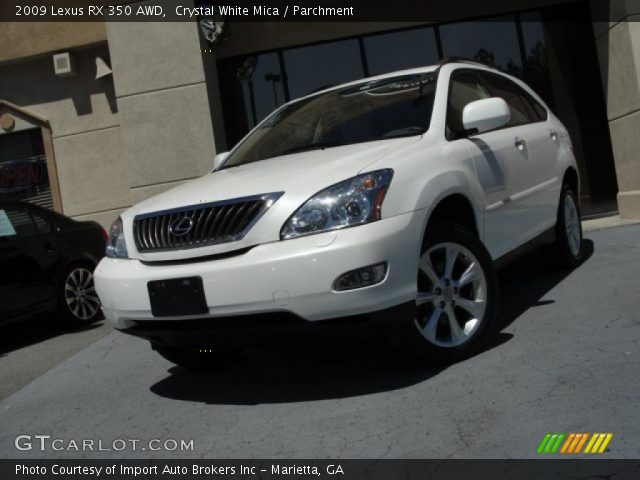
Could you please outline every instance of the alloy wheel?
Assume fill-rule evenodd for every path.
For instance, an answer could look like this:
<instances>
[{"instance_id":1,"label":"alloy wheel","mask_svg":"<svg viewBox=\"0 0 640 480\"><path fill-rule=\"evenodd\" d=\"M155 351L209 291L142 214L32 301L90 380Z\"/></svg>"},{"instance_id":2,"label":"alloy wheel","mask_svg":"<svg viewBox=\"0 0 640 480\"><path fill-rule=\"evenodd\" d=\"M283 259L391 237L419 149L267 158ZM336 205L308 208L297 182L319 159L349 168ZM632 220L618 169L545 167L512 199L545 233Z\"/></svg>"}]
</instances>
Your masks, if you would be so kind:
<instances>
[{"instance_id":1,"label":"alloy wheel","mask_svg":"<svg viewBox=\"0 0 640 480\"><path fill-rule=\"evenodd\" d=\"M564 220L567 240L570 252L576 258L580 252L581 244L581 230L580 221L576 204L572 196L567 194L564 198Z\"/></svg>"},{"instance_id":2,"label":"alloy wheel","mask_svg":"<svg viewBox=\"0 0 640 480\"><path fill-rule=\"evenodd\" d=\"M487 281L481 265L477 258L465 246L452 242L436 243L421 256L419 267L417 300L418 314L415 322L419 330L428 341L437 346L450 348L459 346L470 340L478 330L484 318L487 307Z\"/></svg>"},{"instance_id":3,"label":"alloy wheel","mask_svg":"<svg viewBox=\"0 0 640 480\"><path fill-rule=\"evenodd\" d=\"M67 308L72 315L80 320L87 321L93 319L97 313L100 307L100 301L95 290L92 272L84 267L79 266L72 269L67 276L64 287L64 296Z\"/></svg>"}]
</instances>

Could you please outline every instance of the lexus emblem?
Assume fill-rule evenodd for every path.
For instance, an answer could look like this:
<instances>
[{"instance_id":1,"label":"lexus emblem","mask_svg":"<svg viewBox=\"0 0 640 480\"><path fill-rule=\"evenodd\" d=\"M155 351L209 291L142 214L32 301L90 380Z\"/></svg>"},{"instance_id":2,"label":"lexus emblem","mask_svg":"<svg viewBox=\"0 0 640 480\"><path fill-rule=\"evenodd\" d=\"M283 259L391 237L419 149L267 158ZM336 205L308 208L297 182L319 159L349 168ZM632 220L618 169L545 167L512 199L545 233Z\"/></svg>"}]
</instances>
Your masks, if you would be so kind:
<instances>
[{"instance_id":1,"label":"lexus emblem","mask_svg":"<svg viewBox=\"0 0 640 480\"><path fill-rule=\"evenodd\" d=\"M169 226L169 231L172 235L177 237L186 235L192 230L194 223L193 219L186 216L177 219L172 222Z\"/></svg>"}]
</instances>

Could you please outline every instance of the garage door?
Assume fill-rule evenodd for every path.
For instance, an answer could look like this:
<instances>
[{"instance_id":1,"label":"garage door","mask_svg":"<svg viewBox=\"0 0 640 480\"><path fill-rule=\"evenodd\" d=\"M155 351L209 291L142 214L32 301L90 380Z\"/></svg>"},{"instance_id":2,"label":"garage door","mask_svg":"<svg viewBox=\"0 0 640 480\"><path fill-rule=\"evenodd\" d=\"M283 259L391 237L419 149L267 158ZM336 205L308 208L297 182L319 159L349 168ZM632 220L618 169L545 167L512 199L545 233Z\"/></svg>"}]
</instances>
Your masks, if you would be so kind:
<instances>
[{"instance_id":1,"label":"garage door","mask_svg":"<svg viewBox=\"0 0 640 480\"><path fill-rule=\"evenodd\" d=\"M0 199L9 200L20 200L30 202L51 209L53 205L41 130L36 128L0 135Z\"/></svg>"}]
</instances>

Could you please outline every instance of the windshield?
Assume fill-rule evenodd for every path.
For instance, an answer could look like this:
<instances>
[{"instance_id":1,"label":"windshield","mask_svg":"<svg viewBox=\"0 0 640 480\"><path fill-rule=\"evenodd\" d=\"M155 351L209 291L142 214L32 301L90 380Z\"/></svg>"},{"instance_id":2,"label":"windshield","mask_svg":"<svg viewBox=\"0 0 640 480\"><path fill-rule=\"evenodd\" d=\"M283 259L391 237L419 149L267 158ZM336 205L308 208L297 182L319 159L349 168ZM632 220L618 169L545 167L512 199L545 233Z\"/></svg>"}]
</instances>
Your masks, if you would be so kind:
<instances>
[{"instance_id":1,"label":"windshield","mask_svg":"<svg viewBox=\"0 0 640 480\"><path fill-rule=\"evenodd\" d=\"M424 134L428 128L432 110L436 80L435 72L400 76L367 82L322 93L293 103L282 108L255 129L228 158L223 167L227 168L278 156L309 150L329 148L343 145Z\"/></svg>"}]
</instances>

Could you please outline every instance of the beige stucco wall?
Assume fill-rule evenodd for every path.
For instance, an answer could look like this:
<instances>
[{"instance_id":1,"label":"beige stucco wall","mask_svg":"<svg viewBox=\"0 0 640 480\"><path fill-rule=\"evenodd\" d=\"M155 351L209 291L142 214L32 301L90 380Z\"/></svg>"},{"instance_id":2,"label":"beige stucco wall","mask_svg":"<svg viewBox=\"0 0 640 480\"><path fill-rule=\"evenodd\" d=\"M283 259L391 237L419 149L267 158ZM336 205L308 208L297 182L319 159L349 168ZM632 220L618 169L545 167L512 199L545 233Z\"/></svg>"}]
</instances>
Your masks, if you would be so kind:
<instances>
[{"instance_id":1,"label":"beige stucco wall","mask_svg":"<svg viewBox=\"0 0 640 480\"><path fill-rule=\"evenodd\" d=\"M108 59L109 52L107 46L103 44L92 48L73 52L78 71L77 76L61 77L54 74L52 55L27 59L20 62L0 65L0 96L49 120L55 137L80 133L86 131L119 125L112 82L110 78L95 80L95 56Z\"/></svg>"},{"instance_id":2,"label":"beige stucco wall","mask_svg":"<svg viewBox=\"0 0 640 480\"><path fill-rule=\"evenodd\" d=\"M116 96L121 124L121 150L122 166L132 201L137 202L175 186L184 180L200 176L211 170L216 152L204 70L197 23L147 23L113 22L107 24Z\"/></svg>"},{"instance_id":3,"label":"beige stucco wall","mask_svg":"<svg viewBox=\"0 0 640 480\"><path fill-rule=\"evenodd\" d=\"M41 55L52 52L66 50L106 41L106 30L103 22L0 22L0 62L13 61L27 57Z\"/></svg>"},{"instance_id":4,"label":"beige stucco wall","mask_svg":"<svg viewBox=\"0 0 640 480\"><path fill-rule=\"evenodd\" d=\"M121 165L119 117L112 80L110 76L95 80L95 59L98 55L109 62L109 49L104 43L72 51L77 64L77 76L61 77L54 75L52 55L42 55L0 65L0 94L2 98L48 120L50 124L61 195L63 213L73 217L101 219L106 227L116 217L121 208L131 204L130 190L126 187L125 172ZM13 131L33 127L27 122L19 119Z\"/></svg>"},{"instance_id":5,"label":"beige stucco wall","mask_svg":"<svg viewBox=\"0 0 640 480\"><path fill-rule=\"evenodd\" d=\"M64 213L80 220L93 219L107 227L125 209L134 203L210 171L215 156L214 135L200 44L197 23L142 23L119 22L107 24L29 24L22 30L15 24L0 27L0 39L12 38L11 47L0 44L0 96L50 121ZM69 78L54 75L51 51L70 50L76 61L78 74ZM98 54L111 65L114 74L95 80L95 58ZM18 119L14 131L33 126ZM23 45L15 45L18 38L27 39ZM108 37L109 42L95 43ZM37 40L28 40L33 35Z\"/></svg>"},{"instance_id":6,"label":"beige stucco wall","mask_svg":"<svg viewBox=\"0 0 640 480\"><path fill-rule=\"evenodd\" d=\"M627 0L613 0L606 5L610 8L612 21L608 23L599 22L594 25L594 29L605 96L617 178L619 187L618 206L621 218L640 219L640 132L640 3ZM601 4L594 8L602 8Z\"/></svg>"}]
</instances>

